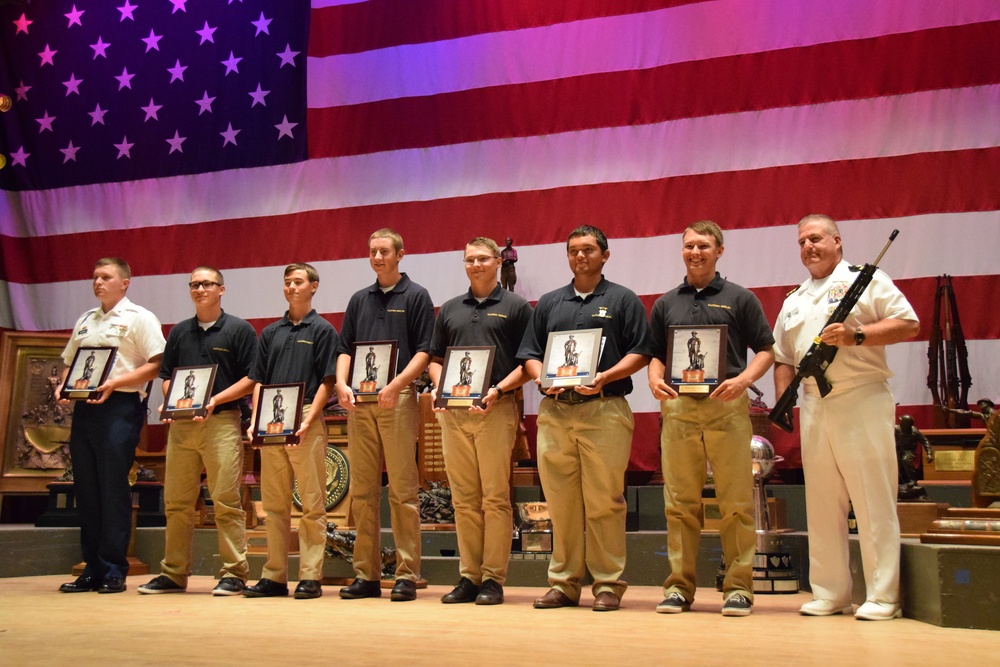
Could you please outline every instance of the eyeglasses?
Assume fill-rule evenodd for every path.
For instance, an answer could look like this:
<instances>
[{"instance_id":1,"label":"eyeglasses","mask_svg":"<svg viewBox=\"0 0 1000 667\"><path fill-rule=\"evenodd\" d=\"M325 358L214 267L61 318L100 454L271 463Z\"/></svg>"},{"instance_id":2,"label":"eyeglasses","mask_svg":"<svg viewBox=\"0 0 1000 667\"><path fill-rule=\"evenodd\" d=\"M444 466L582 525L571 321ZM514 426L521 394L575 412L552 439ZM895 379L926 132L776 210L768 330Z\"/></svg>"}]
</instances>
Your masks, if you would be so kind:
<instances>
[{"instance_id":1,"label":"eyeglasses","mask_svg":"<svg viewBox=\"0 0 1000 667\"><path fill-rule=\"evenodd\" d=\"M498 258L499 257L481 257L464 258L464 262L467 266L480 265L485 265L489 263Z\"/></svg>"},{"instance_id":2,"label":"eyeglasses","mask_svg":"<svg viewBox=\"0 0 1000 667\"><path fill-rule=\"evenodd\" d=\"M188 283L190 290L195 291L201 288L207 290L211 289L214 286L221 286L221 283L216 282L212 281L197 281Z\"/></svg>"}]
</instances>

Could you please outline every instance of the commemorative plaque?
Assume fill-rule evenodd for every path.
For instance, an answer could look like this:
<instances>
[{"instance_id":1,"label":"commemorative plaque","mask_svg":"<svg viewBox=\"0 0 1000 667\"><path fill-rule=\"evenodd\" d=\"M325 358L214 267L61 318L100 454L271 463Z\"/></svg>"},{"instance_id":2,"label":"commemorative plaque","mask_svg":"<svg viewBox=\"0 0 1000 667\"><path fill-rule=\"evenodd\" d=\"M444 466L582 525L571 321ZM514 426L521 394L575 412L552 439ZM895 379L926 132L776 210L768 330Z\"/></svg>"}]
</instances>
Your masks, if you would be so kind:
<instances>
[{"instance_id":1,"label":"commemorative plaque","mask_svg":"<svg viewBox=\"0 0 1000 667\"><path fill-rule=\"evenodd\" d=\"M77 351L68 372L60 394L62 399L86 399L97 398L101 395L97 390L106 380L115 362L117 351L117 347L80 347Z\"/></svg>"},{"instance_id":2,"label":"commemorative plaque","mask_svg":"<svg viewBox=\"0 0 1000 667\"><path fill-rule=\"evenodd\" d=\"M349 378L349 383L357 402L377 402L378 392L395 377L398 355L398 345L396 341L364 341L353 343Z\"/></svg>"},{"instance_id":3,"label":"commemorative plaque","mask_svg":"<svg viewBox=\"0 0 1000 667\"><path fill-rule=\"evenodd\" d=\"M550 332L548 336L540 381L541 388L583 386L591 384L596 376L603 342L602 336L603 330L599 328L578 330Z\"/></svg>"},{"instance_id":4,"label":"commemorative plaque","mask_svg":"<svg viewBox=\"0 0 1000 667\"><path fill-rule=\"evenodd\" d=\"M693 325L691 326L669 326L666 338L667 342L666 359L667 364L666 383L680 395L707 396L725 379L726 363L727 325Z\"/></svg>"},{"instance_id":5,"label":"commemorative plaque","mask_svg":"<svg viewBox=\"0 0 1000 667\"><path fill-rule=\"evenodd\" d=\"M253 427L251 441L252 446L294 445L299 443L299 438L296 434L301 425L303 406L304 383L293 383L274 385L261 385L258 390L256 418Z\"/></svg>"},{"instance_id":6,"label":"commemorative plaque","mask_svg":"<svg viewBox=\"0 0 1000 667\"><path fill-rule=\"evenodd\" d=\"M218 366L213 364L209 365L181 367L175 368L172 374L170 385L161 414L163 419L180 419L206 416L208 412L206 406L209 402Z\"/></svg>"},{"instance_id":7,"label":"commemorative plaque","mask_svg":"<svg viewBox=\"0 0 1000 667\"><path fill-rule=\"evenodd\" d=\"M447 347L444 357L439 389L435 406L446 408L480 406L483 398L489 390L492 367L496 351L494 346L473 346L469 347Z\"/></svg>"}]
</instances>

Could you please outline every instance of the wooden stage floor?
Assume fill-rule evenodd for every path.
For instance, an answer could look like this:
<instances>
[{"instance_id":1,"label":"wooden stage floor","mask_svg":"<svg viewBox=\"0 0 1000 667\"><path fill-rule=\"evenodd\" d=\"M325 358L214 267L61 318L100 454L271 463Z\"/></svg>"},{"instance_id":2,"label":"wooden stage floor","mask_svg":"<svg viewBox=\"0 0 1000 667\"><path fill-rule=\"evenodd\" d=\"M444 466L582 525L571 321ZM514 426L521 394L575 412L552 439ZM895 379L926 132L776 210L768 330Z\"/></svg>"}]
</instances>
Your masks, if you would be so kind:
<instances>
[{"instance_id":1,"label":"wooden stage floor","mask_svg":"<svg viewBox=\"0 0 1000 667\"><path fill-rule=\"evenodd\" d=\"M991 663L1000 652L1000 632L943 628L905 618L887 622L861 622L852 617L804 618L796 613L809 594L758 596L751 617L726 619L720 615L721 594L701 588L691 613L664 616L653 611L662 594L658 587L630 587L619 612L595 613L587 607L535 611L530 604L544 589L509 588L504 606L443 605L438 600L450 587L428 586L413 603L393 603L386 597L373 600L340 600L335 587L327 587L319 600L218 598L209 595L216 582L208 576L194 576L186 594L140 596L135 589L151 577L130 577L126 593L110 595L57 593L58 584L72 579L63 575L0 579L0 663L10 665L380 665L395 662L410 665L741 665L978 665ZM581 603L589 605L592 598L587 590Z\"/></svg>"}]
</instances>

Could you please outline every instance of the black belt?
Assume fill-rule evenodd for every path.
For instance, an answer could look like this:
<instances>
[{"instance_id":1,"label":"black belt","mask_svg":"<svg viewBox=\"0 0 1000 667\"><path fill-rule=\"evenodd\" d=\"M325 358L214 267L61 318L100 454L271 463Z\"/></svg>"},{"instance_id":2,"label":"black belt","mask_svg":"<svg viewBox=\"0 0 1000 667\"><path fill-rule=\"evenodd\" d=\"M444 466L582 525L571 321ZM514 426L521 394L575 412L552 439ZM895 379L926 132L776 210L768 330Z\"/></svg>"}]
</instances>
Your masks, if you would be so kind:
<instances>
[{"instance_id":1,"label":"black belt","mask_svg":"<svg viewBox=\"0 0 1000 667\"><path fill-rule=\"evenodd\" d=\"M573 404L583 403L599 399L619 397L623 394L615 393L611 393L603 390L596 394L588 395L582 394L571 389L568 389L560 394L547 395L548 398L551 398L558 402Z\"/></svg>"}]
</instances>

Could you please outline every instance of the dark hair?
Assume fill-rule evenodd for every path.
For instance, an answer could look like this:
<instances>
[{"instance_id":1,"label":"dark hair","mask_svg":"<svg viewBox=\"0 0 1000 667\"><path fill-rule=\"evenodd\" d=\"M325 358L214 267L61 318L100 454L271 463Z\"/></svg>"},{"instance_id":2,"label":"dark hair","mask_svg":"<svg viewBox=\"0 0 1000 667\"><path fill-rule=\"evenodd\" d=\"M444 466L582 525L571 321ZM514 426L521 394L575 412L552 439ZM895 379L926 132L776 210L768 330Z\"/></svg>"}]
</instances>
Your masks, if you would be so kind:
<instances>
[{"instance_id":1,"label":"dark hair","mask_svg":"<svg viewBox=\"0 0 1000 667\"><path fill-rule=\"evenodd\" d=\"M602 253L608 250L608 242L604 233L599 229L593 226L587 225L583 225L574 229L569 235L567 241L567 249L571 240L575 238L586 236L594 236Z\"/></svg>"}]
</instances>

